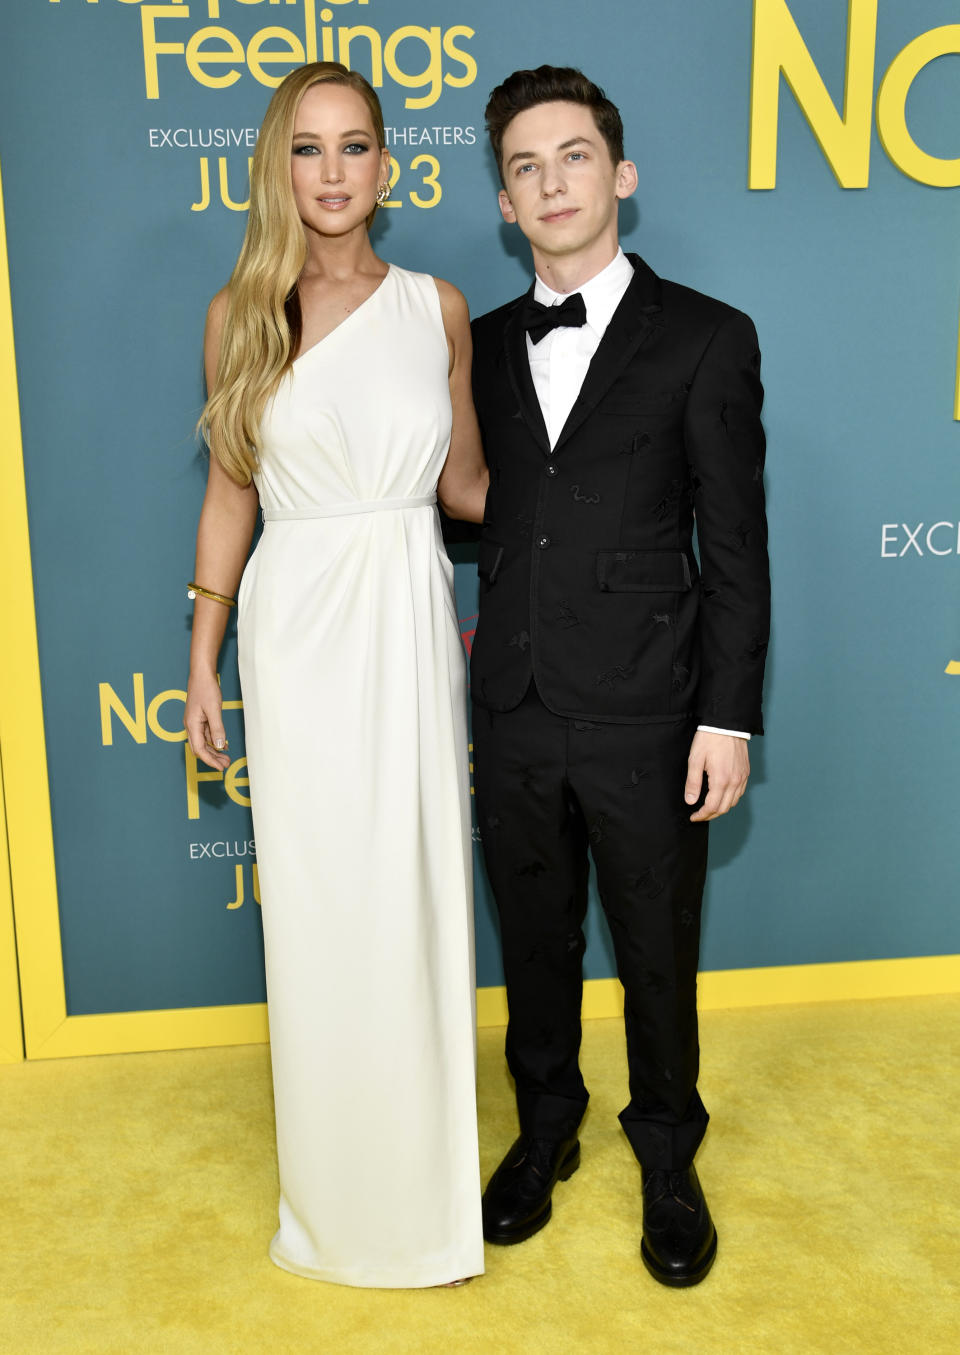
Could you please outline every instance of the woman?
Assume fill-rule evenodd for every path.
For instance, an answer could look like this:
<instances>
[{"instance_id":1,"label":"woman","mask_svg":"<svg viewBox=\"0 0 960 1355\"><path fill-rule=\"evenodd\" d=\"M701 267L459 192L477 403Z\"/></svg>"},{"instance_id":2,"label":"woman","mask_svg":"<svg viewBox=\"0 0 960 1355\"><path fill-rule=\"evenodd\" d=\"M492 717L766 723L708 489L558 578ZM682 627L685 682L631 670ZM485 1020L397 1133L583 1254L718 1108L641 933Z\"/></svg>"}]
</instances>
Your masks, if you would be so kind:
<instances>
[{"instance_id":1,"label":"woman","mask_svg":"<svg viewBox=\"0 0 960 1355\"><path fill-rule=\"evenodd\" d=\"M463 652L434 499L453 515L480 520L487 481L469 389L470 341L466 302L450 285L388 265L375 256L366 232L389 192L389 157L378 99L364 78L335 63L316 63L290 73L270 102L253 159L248 229L230 284L211 303L204 346L209 397L202 423L211 448L209 479L198 532L193 640L185 723L195 755L219 770L229 765L215 668L240 571L239 662L262 901L281 1192L280 1225L269 1252L277 1265L301 1275L359 1286L414 1287L453 1283L483 1271L476 1125L471 866ZM265 518L262 538L244 570L258 508Z\"/></svg>"}]
</instances>

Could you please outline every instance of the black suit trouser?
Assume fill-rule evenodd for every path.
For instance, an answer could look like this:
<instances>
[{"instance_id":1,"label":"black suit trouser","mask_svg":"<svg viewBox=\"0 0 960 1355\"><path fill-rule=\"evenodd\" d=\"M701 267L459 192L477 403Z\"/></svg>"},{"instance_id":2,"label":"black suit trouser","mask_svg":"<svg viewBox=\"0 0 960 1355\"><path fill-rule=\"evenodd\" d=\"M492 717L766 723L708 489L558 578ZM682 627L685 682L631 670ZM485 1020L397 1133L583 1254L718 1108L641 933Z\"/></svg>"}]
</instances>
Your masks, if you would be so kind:
<instances>
[{"instance_id":1,"label":"black suit trouser","mask_svg":"<svg viewBox=\"0 0 960 1355\"><path fill-rule=\"evenodd\" d=\"M520 706L504 714L474 706L473 737L477 813L487 868L499 914L509 1010L506 1053L515 1084L522 1133L558 1140L574 1135L589 1097L580 1072L583 928L587 905L588 853L592 855L624 992L630 1099L619 1119L642 1166L680 1169L689 1164L703 1136L708 1117L696 1089L699 1059L696 994L701 904L707 857L708 825L691 823L683 795L693 721L626 726L563 718L546 709L532 683Z\"/></svg>"}]
</instances>

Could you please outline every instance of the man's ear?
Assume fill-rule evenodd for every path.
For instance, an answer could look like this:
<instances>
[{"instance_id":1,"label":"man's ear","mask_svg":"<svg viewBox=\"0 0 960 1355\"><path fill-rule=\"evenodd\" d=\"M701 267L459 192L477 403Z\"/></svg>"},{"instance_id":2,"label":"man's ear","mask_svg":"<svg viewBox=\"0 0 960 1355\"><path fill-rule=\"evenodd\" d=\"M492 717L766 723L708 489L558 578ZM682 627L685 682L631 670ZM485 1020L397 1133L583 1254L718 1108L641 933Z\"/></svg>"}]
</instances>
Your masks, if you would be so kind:
<instances>
[{"instance_id":1,"label":"man's ear","mask_svg":"<svg viewBox=\"0 0 960 1355\"><path fill-rule=\"evenodd\" d=\"M505 189L501 189L498 196L498 200L501 212L505 221L510 224L516 224L517 219L516 214L511 201Z\"/></svg>"},{"instance_id":2,"label":"man's ear","mask_svg":"<svg viewBox=\"0 0 960 1355\"><path fill-rule=\"evenodd\" d=\"M616 196L620 199L624 199L632 195L638 187L638 172L635 163L625 159L618 164L616 171Z\"/></svg>"}]
</instances>

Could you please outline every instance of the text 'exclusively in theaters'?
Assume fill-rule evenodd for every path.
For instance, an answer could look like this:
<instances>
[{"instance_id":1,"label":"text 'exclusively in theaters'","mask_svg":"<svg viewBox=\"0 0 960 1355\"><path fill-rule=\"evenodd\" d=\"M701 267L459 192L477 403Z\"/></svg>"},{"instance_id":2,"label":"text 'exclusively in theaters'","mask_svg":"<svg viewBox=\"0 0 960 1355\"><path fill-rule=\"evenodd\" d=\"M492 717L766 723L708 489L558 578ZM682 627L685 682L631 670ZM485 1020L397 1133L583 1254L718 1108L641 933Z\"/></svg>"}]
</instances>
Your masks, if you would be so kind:
<instances>
[{"instance_id":1,"label":"text 'exclusively in theaters'","mask_svg":"<svg viewBox=\"0 0 960 1355\"><path fill-rule=\"evenodd\" d=\"M178 126L174 127L150 127L146 129L147 142L150 149L170 150L211 149L226 150L243 148L254 150L260 130L255 127ZM387 147L452 146L474 146L478 142L476 126L448 125L385 126L385 138Z\"/></svg>"}]
</instances>

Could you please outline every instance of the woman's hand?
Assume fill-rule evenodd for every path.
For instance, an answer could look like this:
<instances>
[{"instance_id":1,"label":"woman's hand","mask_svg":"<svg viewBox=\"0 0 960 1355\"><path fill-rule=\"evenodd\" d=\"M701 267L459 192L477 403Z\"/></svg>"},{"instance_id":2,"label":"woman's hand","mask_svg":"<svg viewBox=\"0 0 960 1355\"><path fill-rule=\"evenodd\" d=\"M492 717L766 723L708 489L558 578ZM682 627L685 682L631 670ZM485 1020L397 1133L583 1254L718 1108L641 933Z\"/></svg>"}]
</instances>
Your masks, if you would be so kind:
<instances>
[{"instance_id":1,"label":"woman's hand","mask_svg":"<svg viewBox=\"0 0 960 1355\"><path fill-rule=\"evenodd\" d=\"M191 749L196 757L212 768L222 772L229 766L231 760L226 751L228 744L222 720L222 699L220 686L214 673L197 676L192 673L189 679L184 716L184 723Z\"/></svg>"}]
</instances>

